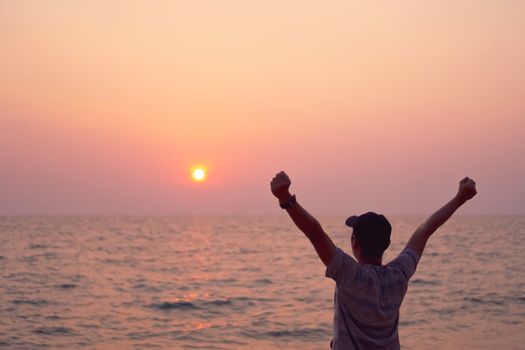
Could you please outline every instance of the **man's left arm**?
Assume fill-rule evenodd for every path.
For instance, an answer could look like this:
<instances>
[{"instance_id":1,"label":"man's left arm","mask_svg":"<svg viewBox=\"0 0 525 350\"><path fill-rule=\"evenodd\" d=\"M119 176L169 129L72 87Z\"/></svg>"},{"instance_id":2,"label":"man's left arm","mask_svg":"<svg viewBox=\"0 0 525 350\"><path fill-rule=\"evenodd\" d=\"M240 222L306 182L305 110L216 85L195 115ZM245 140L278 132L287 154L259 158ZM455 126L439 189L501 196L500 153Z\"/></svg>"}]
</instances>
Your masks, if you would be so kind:
<instances>
[{"instance_id":1,"label":"man's left arm","mask_svg":"<svg viewBox=\"0 0 525 350\"><path fill-rule=\"evenodd\" d=\"M319 257L324 264L328 266L336 252L336 247L328 235L324 231L318 220L314 218L311 214L298 203L295 197L290 194L289 189L291 182L287 174L283 172L279 172L271 181L271 191L279 200L280 204L284 205L287 212L295 224L305 235L310 241L314 247Z\"/></svg>"},{"instance_id":2,"label":"man's left arm","mask_svg":"<svg viewBox=\"0 0 525 350\"><path fill-rule=\"evenodd\" d=\"M476 185L475 181L467 177L466 177L460 181L457 194L447 203L428 218L423 224L419 226L408 241L406 248L410 248L417 252L419 258L422 255L428 240L432 234L448 220L455 212L458 209L477 194Z\"/></svg>"}]
</instances>

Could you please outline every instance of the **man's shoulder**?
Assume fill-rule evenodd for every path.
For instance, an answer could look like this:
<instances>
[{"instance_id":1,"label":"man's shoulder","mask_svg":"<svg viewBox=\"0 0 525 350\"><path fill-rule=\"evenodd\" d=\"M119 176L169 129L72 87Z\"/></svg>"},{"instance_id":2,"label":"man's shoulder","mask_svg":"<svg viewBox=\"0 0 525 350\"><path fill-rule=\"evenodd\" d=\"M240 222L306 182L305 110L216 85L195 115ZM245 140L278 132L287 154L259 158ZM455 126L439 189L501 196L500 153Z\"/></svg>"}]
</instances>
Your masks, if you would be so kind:
<instances>
[{"instance_id":1,"label":"man's shoulder","mask_svg":"<svg viewBox=\"0 0 525 350\"><path fill-rule=\"evenodd\" d=\"M396 258L389 262L386 266L390 267L399 265L406 261L409 261L416 265L418 264L420 258L418 254L414 249L410 248L404 248Z\"/></svg>"},{"instance_id":2,"label":"man's shoulder","mask_svg":"<svg viewBox=\"0 0 525 350\"><path fill-rule=\"evenodd\" d=\"M403 274L407 281L412 276L415 271L420 258L417 252L410 248L405 248L396 258L386 265L390 270L398 271Z\"/></svg>"},{"instance_id":3,"label":"man's shoulder","mask_svg":"<svg viewBox=\"0 0 525 350\"><path fill-rule=\"evenodd\" d=\"M357 270L359 269L359 265L355 259L346 253L340 248L336 247L335 253L327 267L325 275L327 277L334 279L336 282L345 280L345 284L354 278Z\"/></svg>"}]
</instances>

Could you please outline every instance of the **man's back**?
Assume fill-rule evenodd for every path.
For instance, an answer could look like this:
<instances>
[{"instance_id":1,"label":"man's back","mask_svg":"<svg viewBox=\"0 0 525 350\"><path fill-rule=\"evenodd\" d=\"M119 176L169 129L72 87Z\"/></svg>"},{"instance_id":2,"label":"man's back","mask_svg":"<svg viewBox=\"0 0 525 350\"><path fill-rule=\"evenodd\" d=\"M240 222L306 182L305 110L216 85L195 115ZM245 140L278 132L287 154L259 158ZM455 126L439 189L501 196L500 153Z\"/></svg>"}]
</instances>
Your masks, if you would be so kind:
<instances>
[{"instance_id":1,"label":"man's back","mask_svg":"<svg viewBox=\"0 0 525 350\"><path fill-rule=\"evenodd\" d=\"M367 264L362 265L338 248L333 259L327 267L326 276L335 280L336 284L334 300L334 330L333 349L399 349L398 324L400 307L407 290L408 281L415 271L419 257L416 252L410 249L405 249L398 257L388 264L383 266Z\"/></svg>"}]
</instances>

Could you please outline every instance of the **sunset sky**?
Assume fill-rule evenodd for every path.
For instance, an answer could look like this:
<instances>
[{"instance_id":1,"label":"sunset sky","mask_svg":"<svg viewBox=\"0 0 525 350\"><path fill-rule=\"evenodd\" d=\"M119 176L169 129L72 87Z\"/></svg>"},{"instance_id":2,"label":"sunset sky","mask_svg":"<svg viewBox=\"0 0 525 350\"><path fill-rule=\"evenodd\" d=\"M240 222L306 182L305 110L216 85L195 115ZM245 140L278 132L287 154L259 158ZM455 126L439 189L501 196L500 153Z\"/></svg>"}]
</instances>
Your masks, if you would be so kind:
<instances>
[{"instance_id":1,"label":"sunset sky","mask_svg":"<svg viewBox=\"0 0 525 350\"><path fill-rule=\"evenodd\" d=\"M477 181L480 195L460 212L467 214L525 214L525 0L483 1L268 1L225 0L221 1L0 1L0 214L274 214L280 212L268 186L275 172L287 170L299 202L316 214L353 214L371 210L394 214L429 213L454 195L459 179L468 175ZM199 164L208 170L204 182L191 180L192 169Z\"/></svg>"}]
</instances>

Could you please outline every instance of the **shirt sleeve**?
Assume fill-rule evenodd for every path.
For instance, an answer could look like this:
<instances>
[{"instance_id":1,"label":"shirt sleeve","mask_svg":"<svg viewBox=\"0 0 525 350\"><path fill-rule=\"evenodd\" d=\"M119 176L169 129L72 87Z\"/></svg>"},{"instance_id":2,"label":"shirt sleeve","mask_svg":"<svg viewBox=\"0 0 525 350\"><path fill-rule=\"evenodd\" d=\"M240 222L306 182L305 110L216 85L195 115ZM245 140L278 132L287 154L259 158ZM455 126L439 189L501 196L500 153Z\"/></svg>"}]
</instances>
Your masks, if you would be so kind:
<instances>
[{"instance_id":1,"label":"shirt sleeve","mask_svg":"<svg viewBox=\"0 0 525 350\"><path fill-rule=\"evenodd\" d=\"M419 259L417 252L410 248L406 248L401 252L397 258L393 260L390 264L391 267L398 268L402 272L406 279L408 281L412 276L415 272Z\"/></svg>"},{"instance_id":2,"label":"shirt sleeve","mask_svg":"<svg viewBox=\"0 0 525 350\"><path fill-rule=\"evenodd\" d=\"M340 248L336 248L336 251L332 259L328 265L326 271L325 276L333 279L336 283L338 287L342 287L344 288L350 286L354 280L357 273L358 267L359 267L357 261L347 254L343 252Z\"/></svg>"}]
</instances>

